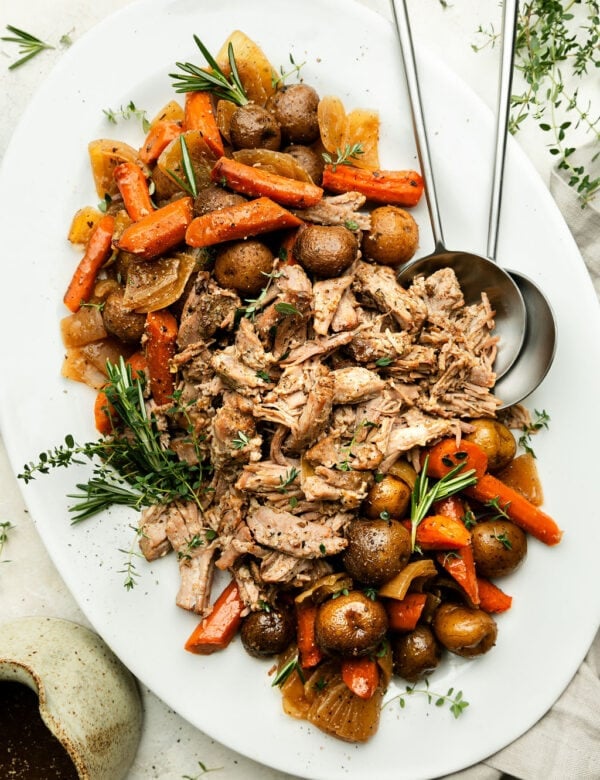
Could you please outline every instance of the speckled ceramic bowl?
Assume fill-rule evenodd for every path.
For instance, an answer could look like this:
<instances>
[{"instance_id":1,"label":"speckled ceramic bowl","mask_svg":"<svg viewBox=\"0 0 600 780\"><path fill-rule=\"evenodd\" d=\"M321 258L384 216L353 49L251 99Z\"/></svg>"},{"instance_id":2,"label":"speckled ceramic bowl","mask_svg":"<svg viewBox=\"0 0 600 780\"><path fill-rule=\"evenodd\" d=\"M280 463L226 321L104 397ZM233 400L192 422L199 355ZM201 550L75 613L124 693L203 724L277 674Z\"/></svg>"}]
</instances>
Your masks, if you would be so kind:
<instances>
[{"instance_id":1,"label":"speckled ceramic bowl","mask_svg":"<svg viewBox=\"0 0 600 780\"><path fill-rule=\"evenodd\" d=\"M81 625L57 618L27 617L0 625L0 679L23 683L38 693L40 714L47 727L66 749L82 780L119 780L124 777L134 758L141 734L142 714L141 700L135 679L97 635Z\"/></svg>"}]
</instances>

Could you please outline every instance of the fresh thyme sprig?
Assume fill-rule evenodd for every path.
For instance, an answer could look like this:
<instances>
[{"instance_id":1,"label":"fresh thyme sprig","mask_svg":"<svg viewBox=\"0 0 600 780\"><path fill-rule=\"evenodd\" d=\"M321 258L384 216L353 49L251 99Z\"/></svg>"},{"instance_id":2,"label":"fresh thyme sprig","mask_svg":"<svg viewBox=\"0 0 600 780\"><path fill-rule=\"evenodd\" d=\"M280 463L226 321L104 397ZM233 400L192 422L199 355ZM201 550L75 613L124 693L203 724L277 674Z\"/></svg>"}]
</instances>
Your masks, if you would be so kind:
<instances>
[{"instance_id":1,"label":"fresh thyme sprig","mask_svg":"<svg viewBox=\"0 0 600 780\"><path fill-rule=\"evenodd\" d=\"M428 512L434 502L455 494L476 483L475 469L470 469L461 473L465 463L459 463L446 474L431 486L427 475L429 459L428 455L424 462L423 467L415 482L411 496L411 550L415 551L417 528Z\"/></svg>"},{"instance_id":2,"label":"fresh thyme sprig","mask_svg":"<svg viewBox=\"0 0 600 780\"><path fill-rule=\"evenodd\" d=\"M509 129L514 134L530 120L537 122L538 126L548 136L548 152L558 159L558 168L567 172L569 184L576 190L583 206L600 191L600 177L592 179L584 166L573 162L576 147L571 140L573 131L580 127L591 136L591 140L600 141L600 112L581 96L578 87L568 92L563 74L569 70L578 77L600 66L600 3L596 0L524 0L520 8L515 45L515 69L521 83L516 83L511 100L512 115ZM471 46L476 51L494 45L498 36L492 25L488 29L480 26L476 32L482 42Z\"/></svg>"},{"instance_id":3,"label":"fresh thyme sprig","mask_svg":"<svg viewBox=\"0 0 600 780\"><path fill-rule=\"evenodd\" d=\"M228 78L209 51L196 34L194 40L210 67L210 70L203 69L191 63L183 63L177 62L176 66L184 73L172 73L168 75L174 80L173 85L176 92L181 93L199 91L210 92L219 98L230 101L239 106L247 104L249 100L240 78L234 54L233 45L229 42L228 51L228 57L231 73Z\"/></svg>"},{"instance_id":4,"label":"fresh thyme sprig","mask_svg":"<svg viewBox=\"0 0 600 780\"><path fill-rule=\"evenodd\" d=\"M150 123L147 117L147 113L145 110L137 108L133 101L131 99L126 106L122 106L118 109L103 109L103 112L109 122L113 124L117 124L119 119L128 120L132 118L138 118L141 122L143 131L147 133L150 128Z\"/></svg>"},{"instance_id":5,"label":"fresh thyme sprig","mask_svg":"<svg viewBox=\"0 0 600 780\"><path fill-rule=\"evenodd\" d=\"M422 687L417 687L417 683L406 687L405 692L388 700L384 707L397 700L401 708L406 707L406 697L411 695L420 694L427 697L428 703L433 704L437 707L442 707L448 704L451 712L456 719L463 714L464 710L469 706L469 702L463 699L463 692L459 690L455 693L453 687L449 688L446 694L441 694L431 691L429 686L429 682L426 678Z\"/></svg>"},{"instance_id":6,"label":"fresh thyme sprig","mask_svg":"<svg viewBox=\"0 0 600 780\"><path fill-rule=\"evenodd\" d=\"M76 443L71 435L65 436L65 443L39 455L37 463L28 463L18 477L27 483L40 474L46 474L53 468L66 467L91 461L94 465L92 476L84 483L77 484L78 493L68 495L77 501L69 510L74 513L73 522L79 522L118 503L138 510L146 506L178 500L194 501L201 508L200 494L205 475L205 468L201 459L195 466L179 459L175 452L162 446L153 416L148 414L144 400L144 380L142 374L133 379L131 369L121 357L118 364L107 363L108 383L104 389L111 409L118 421L112 434L81 445Z\"/></svg>"},{"instance_id":7,"label":"fresh thyme sprig","mask_svg":"<svg viewBox=\"0 0 600 780\"><path fill-rule=\"evenodd\" d=\"M221 771L224 767L216 767L210 768L205 765L202 761L198 760L197 762L200 769L201 770L199 774L193 776L185 774L186 775L182 775L182 780L199 780L199 778L211 772Z\"/></svg>"},{"instance_id":8,"label":"fresh thyme sprig","mask_svg":"<svg viewBox=\"0 0 600 780\"><path fill-rule=\"evenodd\" d=\"M41 40L29 33L11 25L7 25L5 29L13 35L9 36L4 36L0 38L3 41L17 44L19 48L19 54L24 55L10 65L8 70L13 70L22 65L40 53L44 50L54 49L54 46Z\"/></svg>"},{"instance_id":9,"label":"fresh thyme sprig","mask_svg":"<svg viewBox=\"0 0 600 780\"><path fill-rule=\"evenodd\" d=\"M300 70L306 63L304 62L297 64L294 59L292 54L290 52L289 59L292 67L290 70L286 71L283 66L280 66L280 75L278 76L273 75L271 80L273 88L277 88L285 83L287 79L294 75L300 80Z\"/></svg>"},{"instance_id":10,"label":"fresh thyme sprig","mask_svg":"<svg viewBox=\"0 0 600 780\"><path fill-rule=\"evenodd\" d=\"M256 314L264 305L270 288L274 280L282 276L282 272L276 271L269 273L261 271L261 273L267 278L267 282L256 299L246 299L246 306L241 310L243 315L244 316L252 319Z\"/></svg>"},{"instance_id":11,"label":"fresh thyme sprig","mask_svg":"<svg viewBox=\"0 0 600 780\"><path fill-rule=\"evenodd\" d=\"M0 522L0 562L5 563L10 561L2 559L2 557L6 543L8 542L9 536L9 531L13 530L15 526L8 521Z\"/></svg>"},{"instance_id":12,"label":"fresh thyme sprig","mask_svg":"<svg viewBox=\"0 0 600 780\"><path fill-rule=\"evenodd\" d=\"M290 467L286 472L285 477L281 476L279 477L280 483L277 487L277 491L282 493L286 493L289 487L296 479L300 473L298 469L294 467Z\"/></svg>"},{"instance_id":13,"label":"fresh thyme sprig","mask_svg":"<svg viewBox=\"0 0 600 780\"><path fill-rule=\"evenodd\" d=\"M343 149L339 148L336 149L336 156L334 157L327 152L323 152L322 156L326 163L331 164L334 171L338 165L351 165L353 160L358 159L364 152L363 144L359 142L351 145L347 144Z\"/></svg>"},{"instance_id":14,"label":"fresh thyme sprig","mask_svg":"<svg viewBox=\"0 0 600 780\"><path fill-rule=\"evenodd\" d=\"M550 415L544 410L539 411L534 409L535 418L531 423L522 427L522 434L517 443L528 453L535 458L536 456L531 444L531 436L536 434L543 428L549 429Z\"/></svg>"}]
</instances>

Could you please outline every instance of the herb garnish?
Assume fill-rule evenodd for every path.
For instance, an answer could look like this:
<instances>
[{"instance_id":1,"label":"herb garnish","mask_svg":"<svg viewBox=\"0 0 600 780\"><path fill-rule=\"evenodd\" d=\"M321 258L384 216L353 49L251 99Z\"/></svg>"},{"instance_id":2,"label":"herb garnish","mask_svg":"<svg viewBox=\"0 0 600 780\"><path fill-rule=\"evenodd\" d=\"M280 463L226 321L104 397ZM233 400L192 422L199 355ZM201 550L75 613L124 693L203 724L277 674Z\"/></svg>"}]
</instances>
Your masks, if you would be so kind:
<instances>
[{"instance_id":1,"label":"herb garnish","mask_svg":"<svg viewBox=\"0 0 600 780\"><path fill-rule=\"evenodd\" d=\"M205 467L200 456L198 464L193 465L179 459L175 452L162 446L154 418L148 414L144 400L145 379L141 373L133 380L131 367L121 357L118 364L107 363L108 383L104 389L112 412L119 421L111 435L81 445L76 443L71 435L65 436L65 443L39 455L37 463L28 463L18 477L27 483L39 474L47 474L50 469L84 463L86 459L94 463L93 474L86 483L75 485L80 492L67 496L77 501L69 510L74 513L73 522L78 522L119 503L137 509L161 503L166 504L176 500L194 501L201 508L199 494L205 475Z\"/></svg>"},{"instance_id":2,"label":"herb garnish","mask_svg":"<svg viewBox=\"0 0 600 780\"><path fill-rule=\"evenodd\" d=\"M548 429L548 424L550 420L550 417L545 410L539 411L534 409L535 417L533 422L522 427L523 433L517 443L528 453L535 458L536 456L534 451L531 446L531 436L535 434L543 428Z\"/></svg>"},{"instance_id":3,"label":"herb garnish","mask_svg":"<svg viewBox=\"0 0 600 780\"><path fill-rule=\"evenodd\" d=\"M286 471L285 477L281 476L279 478L280 483L276 490L282 493L286 493L289 487L296 479L300 473L298 469L294 467L292 467Z\"/></svg>"},{"instance_id":4,"label":"herb garnish","mask_svg":"<svg viewBox=\"0 0 600 780\"><path fill-rule=\"evenodd\" d=\"M415 482L411 496L411 550L414 551L416 546L416 534L418 526L425 517L434 502L455 494L476 483L475 469L471 469L459 474L464 467L465 463L458 463L432 486L430 486L427 474L429 458L427 455L422 469Z\"/></svg>"},{"instance_id":5,"label":"herb garnish","mask_svg":"<svg viewBox=\"0 0 600 780\"><path fill-rule=\"evenodd\" d=\"M110 108L102 110L110 123L117 124L119 119L128 120L135 117L140 119L143 131L147 133L150 128L150 123L147 117L147 112L142 109L138 109L131 99L126 106L122 106L118 109L114 110Z\"/></svg>"},{"instance_id":6,"label":"herb garnish","mask_svg":"<svg viewBox=\"0 0 600 780\"><path fill-rule=\"evenodd\" d=\"M331 154L325 152L321 154L326 163L331 164L334 171L338 165L351 165L353 160L357 159L364 153L363 144L359 142L351 145L347 144L343 149L337 148L335 153L336 155L335 159Z\"/></svg>"},{"instance_id":7,"label":"herb garnish","mask_svg":"<svg viewBox=\"0 0 600 780\"><path fill-rule=\"evenodd\" d=\"M11 25L7 25L6 28L13 36L2 36L0 40L11 43L16 43L19 47L19 54L24 55L8 67L10 71L22 65L44 50L54 49L54 46L43 41L29 33Z\"/></svg>"},{"instance_id":8,"label":"herb garnish","mask_svg":"<svg viewBox=\"0 0 600 780\"><path fill-rule=\"evenodd\" d=\"M0 562L6 563L10 561L2 560L2 556L4 549L9 537L8 532L15 528L9 521L0 522Z\"/></svg>"},{"instance_id":9,"label":"herb garnish","mask_svg":"<svg viewBox=\"0 0 600 780\"><path fill-rule=\"evenodd\" d=\"M305 682L305 679L302 668L300 664L298 654L295 654L291 659L286 662L278 672L272 682L272 687L281 686L295 670L297 671L303 683Z\"/></svg>"},{"instance_id":10,"label":"herb garnish","mask_svg":"<svg viewBox=\"0 0 600 780\"><path fill-rule=\"evenodd\" d=\"M195 198L198 193L196 178L188 148L183 133L179 137L182 159L182 165L185 181L172 170L168 170L168 173L182 189Z\"/></svg>"},{"instance_id":11,"label":"herb garnish","mask_svg":"<svg viewBox=\"0 0 600 780\"><path fill-rule=\"evenodd\" d=\"M294 59L292 54L290 52L289 59L292 67L289 71L285 71L283 66L280 67L280 77L272 76L271 80L273 88L277 88L281 83L281 85L285 84L286 80L295 74L298 80L300 80L300 70L306 63L304 62L297 64Z\"/></svg>"},{"instance_id":12,"label":"herb garnish","mask_svg":"<svg viewBox=\"0 0 600 780\"><path fill-rule=\"evenodd\" d=\"M176 66L184 73L173 73L168 75L174 79L173 85L176 92L181 93L199 91L210 92L219 98L230 101L239 106L247 104L249 100L243 86L239 75L231 41L228 47L228 58L231 74L227 77L214 58L199 38L194 34L194 41L204 56L211 70L205 70L191 63L183 63L177 62Z\"/></svg>"},{"instance_id":13,"label":"herb garnish","mask_svg":"<svg viewBox=\"0 0 600 780\"><path fill-rule=\"evenodd\" d=\"M237 436L232 440L232 447L237 450L241 450L250 443L250 441L246 434L238 430Z\"/></svg>"},{"instance_id":14,"label":"herb garnish","mask_svg":"<svg viewBox=\"0 0 600 780\"><path fill-rule=\"evenodd\" d=\"M454 688L450 687L445 695L430 691L429 682L426 678L423 687L417 687L417 683L406 687L405 693L396 696L385 703L384 707L389 705L392 702L397 701L402 709L406 706L406 696L417 694L422 694L427 697L428 703L433 704L437 707L442 707L447 704L455 718L458 718L469 705L469 702L463 699L463 694L460 690L454 693Z\"/></svg>"}]
</instances>

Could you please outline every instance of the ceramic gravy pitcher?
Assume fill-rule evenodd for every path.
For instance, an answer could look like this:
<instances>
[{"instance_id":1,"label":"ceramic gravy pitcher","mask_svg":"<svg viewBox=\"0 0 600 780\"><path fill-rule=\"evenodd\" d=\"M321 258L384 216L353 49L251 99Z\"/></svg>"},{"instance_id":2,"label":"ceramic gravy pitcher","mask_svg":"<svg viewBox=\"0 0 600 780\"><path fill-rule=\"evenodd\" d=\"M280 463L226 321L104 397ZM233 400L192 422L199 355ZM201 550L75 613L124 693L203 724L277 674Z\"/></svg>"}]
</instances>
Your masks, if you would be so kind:
<instances>
[{"instance_id":1,"label":"ceramic gravy pitcher","mask_svg":"<svg viewBox=\"0 0 600 780\"><path fill-rule=\"evenodd\" d=\"M94 632L76 623L56 618L26 617L0 625L0 681L11 681L26 685L37 693L41 718L48 729L65 748L81 780L119 780L125 776L134 758L141 734L142 714L141 700L135 679Z\"/></svg>"}]
</instances>

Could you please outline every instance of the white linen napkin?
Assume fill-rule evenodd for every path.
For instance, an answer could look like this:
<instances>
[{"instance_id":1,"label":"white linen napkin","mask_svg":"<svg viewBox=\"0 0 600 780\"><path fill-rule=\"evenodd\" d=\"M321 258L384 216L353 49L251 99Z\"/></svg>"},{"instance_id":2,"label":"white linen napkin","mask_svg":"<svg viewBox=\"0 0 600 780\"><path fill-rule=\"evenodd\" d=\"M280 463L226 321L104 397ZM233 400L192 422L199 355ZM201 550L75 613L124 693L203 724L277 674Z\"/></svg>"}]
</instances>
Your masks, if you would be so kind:
<instances>
[{"instance_id":1,"label":"white linen napkin","mask_svg":"<svg viewBox=\"0 0 600 780\"><path fill-rule=\"evenodd\" d=\"M466 770L446 776L446 780L499 780L508 776L520 780L598 780L600 776L600 633L598 633L585 659L570 684L548 713L527 732L511 744L483 762ZM568 173L555 166L551 174L550 189L577 243L600 299L600 195L583 207L574 188L568 185ZM571 158L575 166L583 165L592 180L600 175L600 145L595 142L580 148Z\"/></svg>"}]
</instances>

